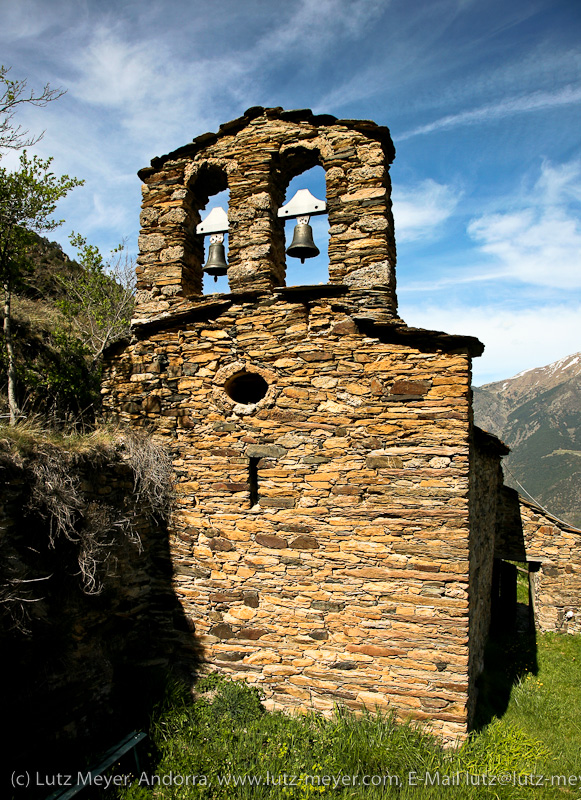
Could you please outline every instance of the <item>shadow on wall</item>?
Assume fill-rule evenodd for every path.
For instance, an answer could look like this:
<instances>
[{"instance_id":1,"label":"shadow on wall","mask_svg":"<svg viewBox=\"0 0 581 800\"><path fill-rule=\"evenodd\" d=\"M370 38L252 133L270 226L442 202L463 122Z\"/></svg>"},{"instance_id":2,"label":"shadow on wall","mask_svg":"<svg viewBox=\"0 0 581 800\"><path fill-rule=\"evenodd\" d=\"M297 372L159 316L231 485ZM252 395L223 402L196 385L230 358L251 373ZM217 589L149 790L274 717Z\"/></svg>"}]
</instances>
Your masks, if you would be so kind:
<instances>
[{"instance_id":1,"label":"shadow on wall","mask_svg":"<svg viewBox=\"0 0 581 800\"><path fill-rule=\"evenodd\" d=\"M492 607L490 635L485 651L484 670L478 680L478 696L474 726L476 730L482 729L496 717L501 718L507 710L513 688L528 673L537 674L538 668L536 636L528 571L524 566L495 558L492 586Z\"/></svg>"},{"instance_id":2,"label":"shadow on wall","mask_svg":"<svg viewBox=\"0 0 581 800\"><path fill-rule=\"evenodd\" d=\"M0 458L3 485L0 500L0 613L2 617L2 695L3 719L8 741L3 753L2 797L11 796L10 775L20 768L49 775L71 773L92 766L91 758L146 722L151 709L163 692L170 673L191 680L201 662L201 650L173 592L167 528L136 489L133 469L111 451L64 458L72 486L80 487L79 504L73 511L70 528L59 528L59 522L49 511L55 497L38 502L38 454L25 460L3 451ZM91 557L100 560L92 584L87 579L87 536L97 539ZM57 787L30 788L15 797L43 798ZM56 493L67 491L67 480L54 487ZM63 457L51 452L48 461Z\"/></svg>"},{"instance_id":3,"label":"shadow on wall","mask_svg":"<svg viewBox=\"0 0 581 800\"><path fill-rule=\"evenodd\" d=\"M484 670L478 681L478 698L475 715L474 730L480 730L490 723L496 717L501 718L507 710L512 690L527 673L538 674L538 668L536 635L534 630L521 631L516 628L508 631L497 631L492 633L486 648Z\"/></svg>"}]
</instances>

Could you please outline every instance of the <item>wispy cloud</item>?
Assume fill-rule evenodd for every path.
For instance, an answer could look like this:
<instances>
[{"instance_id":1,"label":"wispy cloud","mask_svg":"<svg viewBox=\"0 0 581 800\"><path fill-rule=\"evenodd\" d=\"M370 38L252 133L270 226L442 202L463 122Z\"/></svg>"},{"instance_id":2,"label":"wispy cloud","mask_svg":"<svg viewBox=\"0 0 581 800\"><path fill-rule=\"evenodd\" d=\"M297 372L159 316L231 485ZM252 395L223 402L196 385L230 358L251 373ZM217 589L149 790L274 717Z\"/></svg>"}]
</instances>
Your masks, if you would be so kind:
<instances>
[{"instance_id":1,"label":"wispy cloud","mask_svg":"<svg viewBox=\"0 0 581 800\"><path fill-rule=\"evenodd\" d=\"M543 164L540 176L519 209L484 215L472 221L468 227L468 233L479 246L482 252L492 258L502 269L505 277L515 278L523 282L565 289L581 288L581 226L578 203L581 198L581 162L574 161L566 164L554 166L548 162Z\"/></svg>"},{"instance_id":2,"label":"wispy cloud","mask_svg":"<svg viewBox=\"0 0 581 800\"><path fill-rule=\"evenodd\" d=\"M556 92L536 92L521 96L507 99L500 102L485 105L475 109L445 116L431 123L417 127L398 135L395 141L402 141L417 136L466 125L473 125L523 113L545 110L560 106L572 105L581 103L581 87L570 85Z\"/></svg>"},{"instance_id":3,"label":"wispy cloud","mask_svg":"<svg viewBox=\"0 0 581 800\"><path fill-rule=\"evenodd\" d=\"M126 108L128 104L133 107L152 94L155 100L158 92L157 80L152 84L152 78L156 77L154 67L155 61L148 42L129 42L117 32L101 24L94 32L90 43L79 52L74 54L75 63L79 72L79 77L73 84L72 91L85 102L102 106Z\"/></svg>"},{"instance_id":4,"label":"wispy cloud","mask_svg":"<svg viewBox=\"0 0 581 800\"><path fill-rule=\"evenodd\" d=\"M460 192L445 184L441 184L431 179L427 179L416 185L406 188L394 187L393 197L394 215L398 242L404 242L436 236L439 229L453 213L460 199Z\"/></svg>"},{"instance_id":5,"label":"wispy cloud","mask_svg":"<svg viewBox=\"0 0 581 800\"><path fill-rule=\"evenodd\" d=\"M385 0L299 0L299 2L291 4L292 13L277 23L258 45L258 51L262 54L266 53L287 58L294 52L304 53L310 60L318 60L325 54L328 46L336 47L342 39L358 39L380 14L384 13L389 2Z\"/></svg>"},{"instance_id":6,"label":"wispy cloud","mask_svg":"<svg viewBox=\"0 0 581 800\"><path fill-rule=\"evenodd\" d=\"M161 18L136 38L133 18L115 19L106 14L91 25L84 24L71 39L68 57L71 77L70 92L85 104L117 115L121 127L134 139L167 150L243 111L249 105L266 104L273 91L273 76L286 68L288 75L308 75L344 42L360 40L387 7L384 0L300 0L290 6L277 9L261 3L249 2L249 9L260 16L260 25L252 27L247 20L239 19L246 35L241 37L235 25L239 9L232 4L231 15L228 2L222 4L220 19L224 20L223 36L217 49L206 48L198 41L203 37L194 18L187 17L176 38L169 37ZM187 28L191 33L190 41L185 43L183 34ZM276 89L276 105L281 103L280 86ZM169 8L175 13L178 7L173 3ZM209 23L205 17L202 27Z\"/></svg>"},{"instance_id":7,"label":"wispy cloud","mask_svg":"<svg viewBox=\"0 0 581 800\"><path fill-rule=\"evenodd\" d=\"M167 148L182 143L176 140L184 135L186 141L195 135L194 120L202 127L212 109L211 94L223 96L229 85L236 85L244 74L244 68L227 55L217 57L214 62L203 59L185 61L172 52L166 39L147 38L137 41L131 39L128 31L118 26L114 28L104 25L96 29L86 47L79 52L71 53L71 67L77 74L71 82L71 93L84 104L95 109L105 109L119 121L120 128L135 141L139 141L142 146ZM193 130L184 134L189 124Z\"/></svg>"}]
</instances>

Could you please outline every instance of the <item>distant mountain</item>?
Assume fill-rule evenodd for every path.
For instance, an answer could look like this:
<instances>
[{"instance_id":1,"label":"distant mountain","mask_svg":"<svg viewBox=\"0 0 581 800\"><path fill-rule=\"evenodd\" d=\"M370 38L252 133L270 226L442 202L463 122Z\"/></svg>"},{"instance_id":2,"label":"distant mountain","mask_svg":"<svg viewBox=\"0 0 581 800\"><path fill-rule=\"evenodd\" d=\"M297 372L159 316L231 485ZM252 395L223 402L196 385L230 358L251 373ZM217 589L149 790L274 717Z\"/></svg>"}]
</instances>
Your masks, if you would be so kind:
<instances>
[{"instance_id":1,"label":"distant mountain","mask_svg":"<svg viewBox=\"0 0 581 800\"><path fill-rule=\"evenodd\" d=\"M551 513L573 525L581 528L581 353L576 353L546 366L522 372L509 379L487 384L474 389L474 411L476 424L500 437L511 449L511 454L503 459L506 483L524 493L523 489Z\"/></svg>"}]
</instances>

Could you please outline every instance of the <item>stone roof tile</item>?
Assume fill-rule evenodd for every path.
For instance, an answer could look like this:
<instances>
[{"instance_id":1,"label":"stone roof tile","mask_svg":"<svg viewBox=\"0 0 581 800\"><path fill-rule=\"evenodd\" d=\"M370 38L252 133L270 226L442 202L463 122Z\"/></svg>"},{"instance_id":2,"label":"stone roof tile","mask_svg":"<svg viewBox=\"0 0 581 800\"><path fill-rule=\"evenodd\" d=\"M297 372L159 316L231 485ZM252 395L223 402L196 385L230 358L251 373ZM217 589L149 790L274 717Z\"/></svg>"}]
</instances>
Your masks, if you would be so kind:
<instances>
[{"instance_id":1,"label":"stone roof tile","mask_svg":"<svg viewBox=\"0 0 581 800\"><path fill-rule=\"evenodd\" d=\"M380 126L370 120L338 119L332 115L326 114L314 114L311 109L303 109L285 110L281 107L266 108L259 106L253 106L246 110L242 116L230 121L221 124L217 133L208 132L194 138L193 141L167 154L151 159L151 166L140 169L137 174L143 180L151 175L168 161L184 157L192 157L203 148L216 142L219 138L236 133L244 128L254 119L260 116L264 116L270 119L278 119L291 122L311 124L316 127L324 127L336 125L345 127L358 131L382 142L386 150L386 155L389 164L395 156L395 151L389 130L386 126Z\"/></svg>"}]
</instances>

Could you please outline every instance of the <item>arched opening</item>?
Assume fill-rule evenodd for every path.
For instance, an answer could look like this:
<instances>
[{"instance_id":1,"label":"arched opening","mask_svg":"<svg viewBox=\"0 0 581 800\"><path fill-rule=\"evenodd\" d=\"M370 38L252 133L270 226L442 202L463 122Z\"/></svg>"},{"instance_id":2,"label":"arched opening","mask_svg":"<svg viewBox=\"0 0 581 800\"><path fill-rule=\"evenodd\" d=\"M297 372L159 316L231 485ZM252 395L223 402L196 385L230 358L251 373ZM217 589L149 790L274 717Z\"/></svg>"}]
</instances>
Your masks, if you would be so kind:
<instances>
[{"instance_id":1,"label":"arched opening","mask_svg":"<svg viewBox=\"0 0 581 800\"><path fill-rule=\"evenodd\" d=\"M203 273L203 268L207 260L211 236L198 233L197 227L215 207L221 206L227 214L229 203L229 192L226 172L223 167L212 163L203 162L188 185L189 193L188 203L189 209L190 256L197 275L197 291L206 294L218 292L229 292L227 276L219 277L215 283L213 277ZM225 250L227 255L228 237L226 233L224 240Z\"/></svg>"},{"instance_id":2,"label":"arched opening","mask_svg":"<svg viewBox=\"0 0 581 800\"><path fill-rule=\"evenodd\" d=\"M216 277L205 272L203 274L203 294L226 293L230 291L227 275L219 276ZM217 207L221 207L228 213L230 194L229 189L227 188L210 197L204 209L200 212L202 219L205 219L212 210ZM204 238L204 255L202 266L207 263L210 245L210 235ZM228 259L228 232L224 236L224 248L227 261Z\"/></svg>"},{"instance_id":3,"label":"arched opening","mask_svg":"<svg viewBox=\"0 0 581 800\"><path fill-rule=\"evenodd\" d=\"M321 254L304 260L304 264L297 258L286 255L286 285L291 286L325 284L329 282L329 258L328 254L329 236L328 215L311 216L309 223L312 229L314 242ZM283 203L287 203L299 189L308 189L317 199L326 200L326 194L325 171L321 166L317 165L300 173L289 182ZM296 223L295 219L288 219L285 224L285 252L291 244Z\"/></svg>"}]
</instances>

